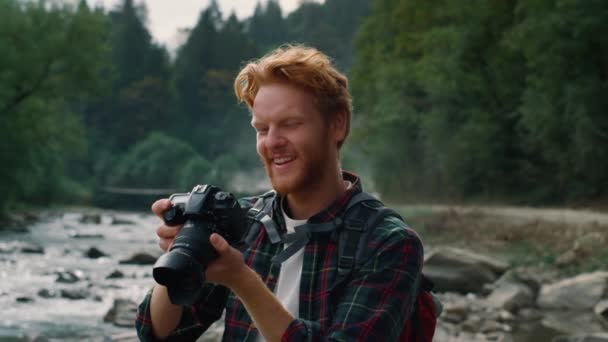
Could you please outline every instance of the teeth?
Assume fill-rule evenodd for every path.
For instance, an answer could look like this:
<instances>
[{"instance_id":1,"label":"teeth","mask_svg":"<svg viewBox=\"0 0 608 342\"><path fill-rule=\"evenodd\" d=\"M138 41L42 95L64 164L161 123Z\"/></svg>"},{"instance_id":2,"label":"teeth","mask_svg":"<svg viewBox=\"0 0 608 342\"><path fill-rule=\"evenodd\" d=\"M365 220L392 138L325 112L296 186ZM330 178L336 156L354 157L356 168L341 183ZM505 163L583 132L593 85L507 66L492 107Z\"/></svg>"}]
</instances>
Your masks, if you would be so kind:
<instances>
[{"instance_id":1,"label":"teeth","mask_svg":"<svg viewBox=\"0 0 608 342\"><path fill-rule=\"evenodd\" d=\"M274 158L274 163L279 164L283 164L289 162L294 159L291 157L283 157L279 158Z\"/></svg>"}]
</instances>

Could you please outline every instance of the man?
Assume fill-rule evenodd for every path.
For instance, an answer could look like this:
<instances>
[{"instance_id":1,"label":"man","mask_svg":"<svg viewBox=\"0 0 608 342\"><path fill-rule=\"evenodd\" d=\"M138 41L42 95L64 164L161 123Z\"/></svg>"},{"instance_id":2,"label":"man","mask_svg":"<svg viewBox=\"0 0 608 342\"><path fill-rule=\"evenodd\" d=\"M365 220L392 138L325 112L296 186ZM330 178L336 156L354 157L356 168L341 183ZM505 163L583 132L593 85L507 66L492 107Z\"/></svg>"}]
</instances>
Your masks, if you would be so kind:
<instances>
[{"instance_id":1,"label":"man","mask_svg":"<svg viewBox=\"0 0 608 342\"><path fill-rule=\"evenodd\" d=\"M213 234L209 240L220 256L208 266L201 300L190 308L170 304L165 286L156 285L141 304L138 312L137 329L141 339L194 340L225 312L224 340L233 341L352 340L397 340L402 334L415 300L423 258L422 245L416 234L397 218L387 216L367 237L365 261L348 280L346 285L337 289L330 289L337 278L337 243L334 234L312 233L304 248L297 251L281 264L271 259L285 249L285 243L272 243L265 228L258 231L243 253L233 248L219 235ZM347 88L347 79L332 66L327 56L314 49L297 46L287 46L245 66L235 80L235 91L239 100L246 102L252 113L251 123L257 134L256 148L276 195L273 202L272 219L283 235L301 224L329 222L341 216L351 198L361 191L361 181L353 174L340 170L339 151L349 132L351 117L351 98ZM161 225L157 230L162 250L168 250L180 227ZM171 206L165 198L154 203L151 210L159 216ZM243 200L242 205L248 209L261 198L255 197Z\"/></svg>"}]
</instances>

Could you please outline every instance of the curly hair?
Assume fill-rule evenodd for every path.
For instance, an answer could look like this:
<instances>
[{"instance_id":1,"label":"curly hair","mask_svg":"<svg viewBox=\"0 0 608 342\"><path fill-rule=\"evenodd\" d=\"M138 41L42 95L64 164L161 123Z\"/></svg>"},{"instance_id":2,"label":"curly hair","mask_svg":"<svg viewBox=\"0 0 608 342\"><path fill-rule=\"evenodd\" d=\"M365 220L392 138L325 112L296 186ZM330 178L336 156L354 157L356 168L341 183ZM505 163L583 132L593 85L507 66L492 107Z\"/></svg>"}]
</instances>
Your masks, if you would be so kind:
<instances>
[{"instance_id":1,"label":"curly hair","mask_svg":"<svg viewBox=\"0 0 608 342\"><path fill-rule=\"evenodd\" d=\"M285 81L303 88L311 92L315 97L318 110L328 118L332 118L336 114L342 112L346 115L347 130L345 140L349 132L352 113L352 99L348 89L348 79L333 66L330 58L315 48L306 47L301 45L284 45L257 60L248 63L237 76L234 83L234 89L236 96L240 102L245 102L251 109L258 91L262 85L276 81ZM342 146L344 140L339 142L338 147Z\"/></svg>"}]
</instances>

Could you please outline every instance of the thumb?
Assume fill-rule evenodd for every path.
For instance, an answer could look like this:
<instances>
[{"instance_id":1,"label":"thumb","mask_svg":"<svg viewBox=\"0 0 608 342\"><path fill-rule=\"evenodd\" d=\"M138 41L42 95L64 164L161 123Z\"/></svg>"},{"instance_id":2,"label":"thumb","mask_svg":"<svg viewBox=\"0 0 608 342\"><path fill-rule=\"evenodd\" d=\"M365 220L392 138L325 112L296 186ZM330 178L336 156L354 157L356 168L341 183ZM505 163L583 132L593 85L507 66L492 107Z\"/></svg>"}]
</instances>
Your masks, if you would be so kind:
<instances>
[{"instance_id":1,"label":"thumb","mask_svg":"<svg viewBox=\"0 0 608 342\"><path fill-rule=\"evenodd\" d=\"M229 245L227 241L220 235L216 233L213 233L210 237L210 242L219 254L223 254L227 252L228 251L230 246Z\"/></svg>"}]
</instances>

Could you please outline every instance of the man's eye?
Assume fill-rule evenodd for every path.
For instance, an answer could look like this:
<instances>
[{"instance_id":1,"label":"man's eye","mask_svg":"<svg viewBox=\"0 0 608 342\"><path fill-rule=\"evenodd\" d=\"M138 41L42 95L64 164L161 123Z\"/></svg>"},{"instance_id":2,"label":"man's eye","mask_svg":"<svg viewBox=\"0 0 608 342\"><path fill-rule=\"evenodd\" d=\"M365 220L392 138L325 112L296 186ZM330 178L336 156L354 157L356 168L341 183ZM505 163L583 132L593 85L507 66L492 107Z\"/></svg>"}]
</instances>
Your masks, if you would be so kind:
<instances>
[{"instance_id":1,"label":"man's eye","mask_svg":"<svg viewBox=\"0 0 608 342\"><path fill-rule=\"evenodd\" d=\"M298 121L289 121L291 122L287 122L286 125L288 127L292 127L290 128L296 127L300 125L300 122Z\"/></svg>"},{"instance_id":2,"label":"man's eye","mask_svg":"<svg viewBox=\"0 0 608 342\"><path fill-rule=\"evenodd\" d=\"M262 128L256 128L257 133L260 134L266 134L268 132L268 128L264 128L266 127Z\"/></svg>"}]
</instances>

